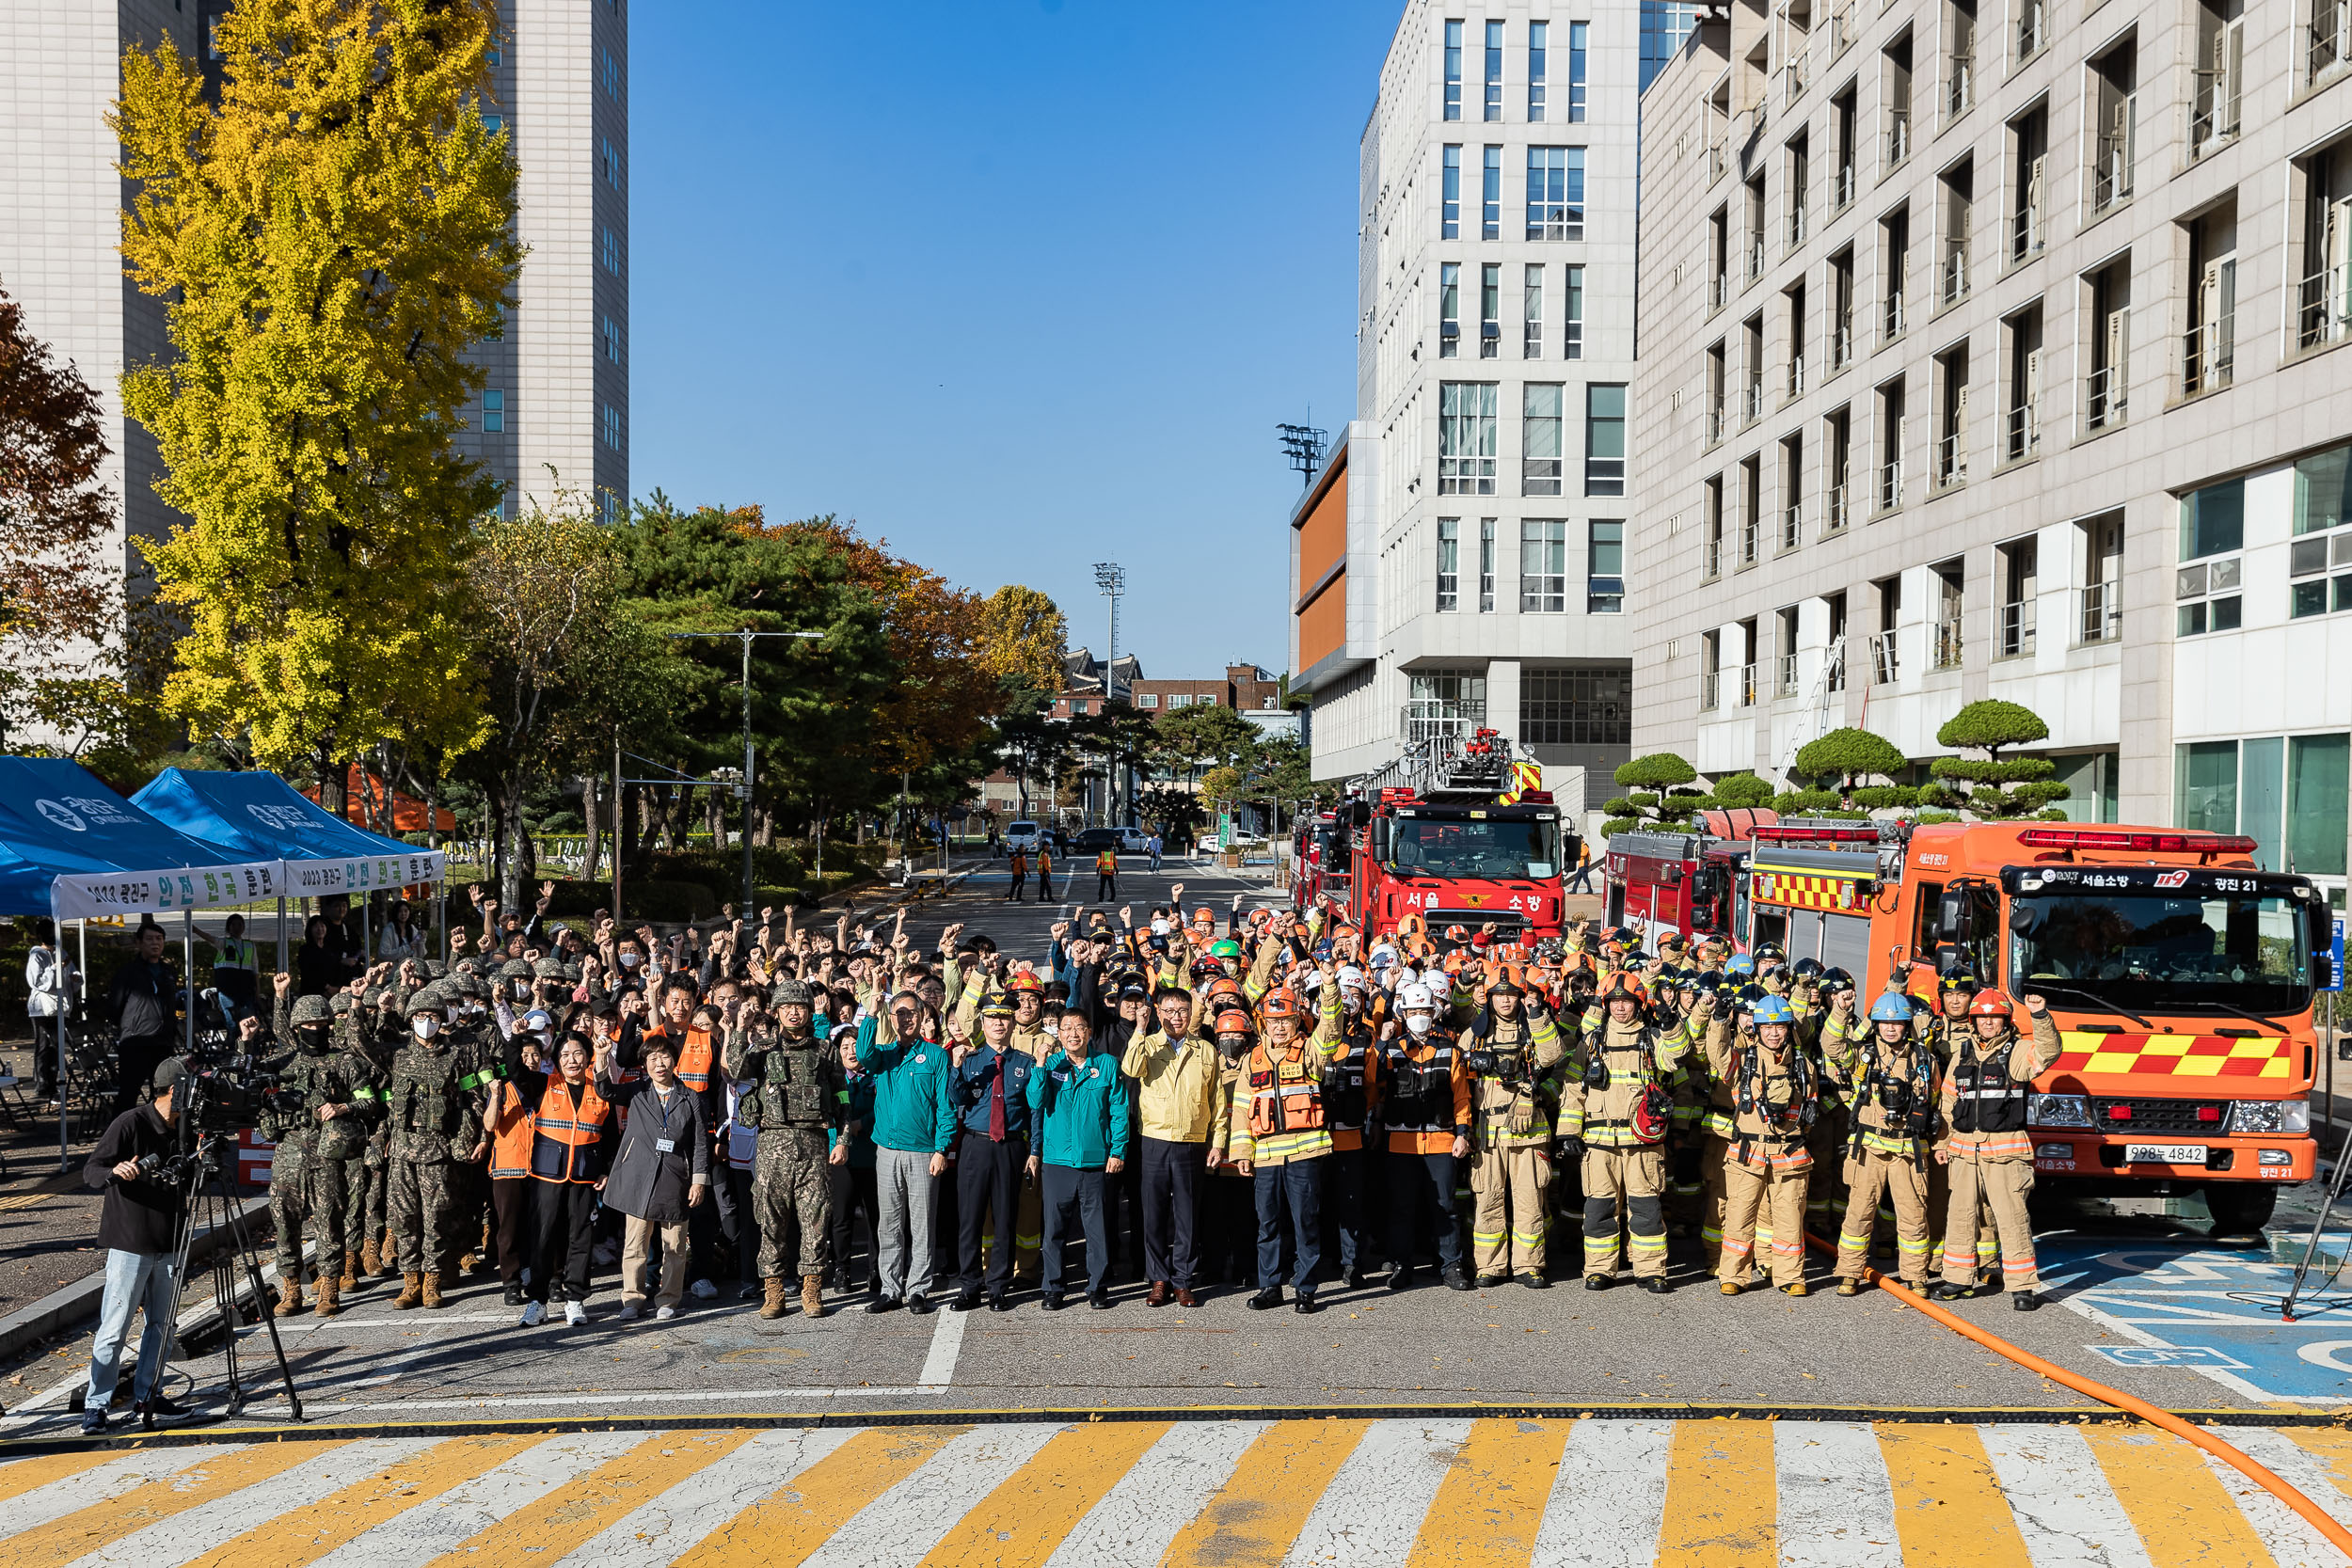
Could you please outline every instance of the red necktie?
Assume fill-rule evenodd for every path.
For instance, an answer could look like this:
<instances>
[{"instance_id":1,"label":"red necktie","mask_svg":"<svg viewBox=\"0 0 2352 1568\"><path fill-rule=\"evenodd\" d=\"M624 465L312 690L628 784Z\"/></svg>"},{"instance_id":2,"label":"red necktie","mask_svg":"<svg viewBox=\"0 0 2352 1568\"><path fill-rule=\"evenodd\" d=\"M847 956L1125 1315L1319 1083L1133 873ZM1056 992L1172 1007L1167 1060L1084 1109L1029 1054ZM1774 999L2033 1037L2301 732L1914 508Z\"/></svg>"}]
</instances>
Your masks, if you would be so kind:
<instances>
[{"instance_id":1,"label":"red necktie","mask_svg":"<svg viewBox=\"0 0 2352 1568\"><path fill-rule=\"evenodd\" d=\"M1007 1133L1005 1098L1005 1054L1000 1052L991 1100L989 1133L992 1141L1004 1142Z\"/></svg>"}]
</instances>

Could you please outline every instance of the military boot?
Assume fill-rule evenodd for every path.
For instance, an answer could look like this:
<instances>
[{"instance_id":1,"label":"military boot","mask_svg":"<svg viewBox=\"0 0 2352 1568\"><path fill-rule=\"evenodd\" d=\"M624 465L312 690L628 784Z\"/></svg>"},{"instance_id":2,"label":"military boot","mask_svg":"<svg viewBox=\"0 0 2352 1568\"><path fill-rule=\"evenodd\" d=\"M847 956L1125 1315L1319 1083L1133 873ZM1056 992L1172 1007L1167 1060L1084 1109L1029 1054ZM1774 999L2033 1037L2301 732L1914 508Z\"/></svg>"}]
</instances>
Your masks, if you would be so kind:
<instances>
[{"instance_id":1,"label":"military boot","mask_svg":"<svg viewBox=\"0 0 2352 1568\"><path fill-rule=\"evenodd\" d=\"M314 1315L322 1318L335 1315L341 1310L338 1299L339 1282L333 1275L320 1277L315 1286Z\"/></svg>"},{"instance_id":2,"label":"military boot","mask_svg":"<svg viewBox=\"0 0 2352 1568\"><path fill-rule=\"evenodd\" d=\"M371 1278L378 1276L381 1272L378 1241L374 1235L369 1235L364 1240L360 1255L359 1271L362 1277Z\"/></svg>"},{"instance_id":3,"label":"military boot","mask_svg":"<svg viewBox=\"0 0 2352 1568\"><path fill-rule=\"evenodd\" d=\"M813 1274L802 1275L802 1307L805 1317L816 1318L822 1316L821 1275Z\"/></svg>"},{"instance_id":4,"label":"military boot","mask_svg":"<svg viewBox=\"0 0 2352 1568\"><path fill-rule=\"evenodd\" d=\"M400 1271L397 1266L397 1253L394 1235L389 1227L383 1233L379 1247L379 1266L377 1272L379 1276L388 1277Z\"/></svg>"},{"instance_id":5,"label":"military boot","mask_svg":"<svg viewBox=\"0 0 2352 1568\"><path fill-rule=\"evenodd\" d=\"M281 1275L278 1300L276 1310L279 1317L290 1317L301 1311L305 1304L298 1271L289 1275ZM319 1282L323 1288L326 1283L323 1279Z\"/></svg>"},{"instance_id":6,"label":"military boot","mask_svg":"<svg viewBox=\"0 0 2352 1568\"><path fill-rule=\"evenodd\" d=\"M772 1320L782 1317L787 1310L787 1304L785 1279L771 1276L764 1280L764 1296L760 1315L764 1319Z\"/></svg>"},{"instance_id":7,"label":"military boot","mask_svg":"<svg viewBox=\"0 0 2352 1568\"><path fill-rule=\"evenodd\" d=\"M429 1309L437 1309L445 1305L441 1291L442 1284L439 1275L428 1271L421 1276L422 1305Z\"/></svg>"},{"instance_id":8,"label":"military boot","mask_svg":"<svg viewBox=\"0 0 2352 1568\"><path fill-rule=\"evenodd\" d=\"M356 1288L359 1263L358 1255L347 1250L343 1255L342 1274L336 1283L340 1291L350 1291Z\"/></svg>"},{"instance_id":9,"label":"military boot","mask_svg":"<svg viewBox=\"0 0 2352 1568\"><path fill-rule=\"evenodd\" d=\"M396 1309L407 1309L416 1307L421 1303L424 1275L417 1273L405 1273L403 1289L392 1304Z\"/></svg>"}]
</instances>

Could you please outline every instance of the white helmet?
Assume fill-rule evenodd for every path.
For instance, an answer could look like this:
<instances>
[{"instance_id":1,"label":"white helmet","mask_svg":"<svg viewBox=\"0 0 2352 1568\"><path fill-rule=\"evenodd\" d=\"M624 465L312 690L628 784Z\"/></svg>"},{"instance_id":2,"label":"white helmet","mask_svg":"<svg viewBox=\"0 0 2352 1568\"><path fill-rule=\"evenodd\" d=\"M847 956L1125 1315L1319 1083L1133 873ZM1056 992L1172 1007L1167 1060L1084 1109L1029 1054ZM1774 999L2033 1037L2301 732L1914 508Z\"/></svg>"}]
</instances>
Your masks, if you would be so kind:
<instances>
[{"instance_id":1,"label":"white helmet","mask_svg":"<svg viewBox=\"0 0 2352 1568\"><path fill-rule=\"evenodd\" d=\"M1365 986L1365 975L1363 970L1354 965L1343 965L1337 969L1337 980L1343 990L1359 990Z\"/></svg>"},{"instance_id":2,"label":"white helmet","mask_svg":"<svg viewBox=\"0 0 2352 1568\"><path fill-rule=\"evenodd\" d=\"M1426 984L1416 980L1408 982L1399 987L1396 993L1397 1006L1400 1012L1419 1010L1434 1012L1436 1004L1432 991Z\"/></svg>"}]
</instances>

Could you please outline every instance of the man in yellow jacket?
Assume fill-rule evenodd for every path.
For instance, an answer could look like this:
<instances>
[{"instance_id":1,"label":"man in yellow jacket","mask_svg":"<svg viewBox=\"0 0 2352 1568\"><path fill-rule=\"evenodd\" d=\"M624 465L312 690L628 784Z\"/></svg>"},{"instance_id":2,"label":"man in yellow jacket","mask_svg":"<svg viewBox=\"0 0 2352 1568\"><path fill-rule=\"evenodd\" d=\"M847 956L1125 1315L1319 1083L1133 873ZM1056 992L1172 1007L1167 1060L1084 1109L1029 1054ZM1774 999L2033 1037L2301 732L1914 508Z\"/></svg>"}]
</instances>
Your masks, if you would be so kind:
<instances>
[{"instance_id":1,"label":"man in yellow jacket","mask_svg":"<svg viewBox=\"0 0 2352 1568\"><path fill-rule=\"evenodd\" d=\"M1192 995L1180 986L1163 984L1153 997L1154 1017L1136 1029L1122 1056L1120 1071L1135 1084L1148 1307L1161 1307L1172 1299L1186 1307L1196 1307L1196 1216L1220 1083L1216 1043L1194 1025Z\"/></svg>"}]
</instances>

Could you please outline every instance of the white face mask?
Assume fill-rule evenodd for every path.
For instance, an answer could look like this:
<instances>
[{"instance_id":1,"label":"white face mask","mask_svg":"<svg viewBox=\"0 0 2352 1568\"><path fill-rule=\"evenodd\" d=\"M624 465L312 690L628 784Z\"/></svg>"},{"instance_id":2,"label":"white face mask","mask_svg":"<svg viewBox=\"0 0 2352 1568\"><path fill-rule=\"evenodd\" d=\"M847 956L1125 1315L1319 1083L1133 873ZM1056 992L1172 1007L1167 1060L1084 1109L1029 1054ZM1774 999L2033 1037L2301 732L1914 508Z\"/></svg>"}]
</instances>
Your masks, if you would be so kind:
<instances>
[{"instance_id":1,"label":"white face mask","mask_svg":"<svg viewBox=\"0 0 2352 1568\"><path fill-rule=\"evenodd\" d=\"M1410 1012L1404 1015L1406 1027L1412 1034L1419 1036L1427 1034L1434 1025L1434 1016L1428 1013L1417 1012Z\"/></svg>"},{"instance_id":2,"label":"white face mask","mask_svg":"<svg viewBox=\"0 0 2352 1568\"><path fill-rule=\"evenodd\" d=\"M623 952L618 956L621 966L626 969L633 969L639 966L642 961L642 956L634 952Z\"/></svg>"},{"instance_id":3,"label":"white face mask","mask_svg":"<svg viewBox=\"0 0 2352 1568\"><path fill-rule=\"evenodd\" d=\"M440 1026L438 1021L429 1016L420 1015L411 1021L412 1032L421 1039L430 1038L437 1035Z\"/></svg>"}]
</instances>

